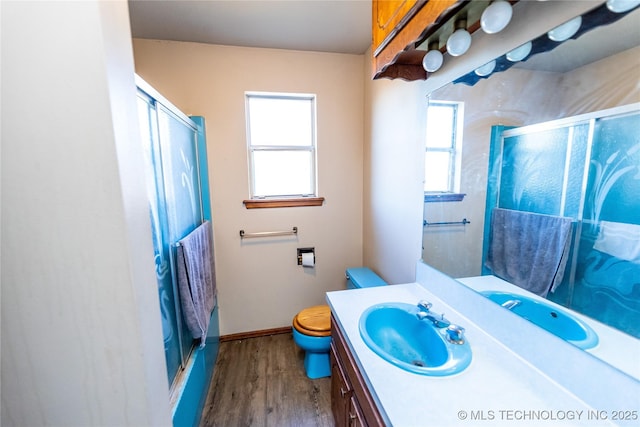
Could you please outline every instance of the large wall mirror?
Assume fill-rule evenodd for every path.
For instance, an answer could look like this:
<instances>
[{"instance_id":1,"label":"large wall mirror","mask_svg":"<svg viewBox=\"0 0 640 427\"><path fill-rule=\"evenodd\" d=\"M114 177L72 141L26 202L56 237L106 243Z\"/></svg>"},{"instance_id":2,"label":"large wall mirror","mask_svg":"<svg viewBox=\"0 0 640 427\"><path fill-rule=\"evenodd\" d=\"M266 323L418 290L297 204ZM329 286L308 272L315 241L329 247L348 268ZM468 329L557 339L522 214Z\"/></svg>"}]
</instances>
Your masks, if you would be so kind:
<instances>
[{"instance_id":1,"label":"large wall mirror","mask_svg":"<svg viewBox=\"0 0 640 427\"><path fill-rule=\"evenodd\" d=\"M486 219L487 187L493 126L520 127L563 119L615 108L638 112L640 99L640 8L636 8L616 22L593 29L574 40L570 39L550 52L540 53L504 71L479 80L472 86L461 83L451 83L430 93L429 101L461 102L463 110L460 192L465 194L463 201L425 201L423 237L423 261L456 279L483 275L483 246L486 242ZM621 232L632 238L615 246L614 252L628 264L621 271L610 270L601 274L620 274L618 290L593 288L592 295L580 295L583 300L593 297L591 311L582 309L572 289L560 287L547 298L620 330L626 337L637 340L640 336L640 244L638 240L640 231L640 196L631 200L626 199L617 207L628 215L617 223L629 223L630 227ZM600 169L600 175L624 174L627 180L624 185L637 192L640 186L640 116L635 114L625 122L621 135L626 139L624 153L605 154L605 158L590 163ZM608 292L608 298L626 306L630 313L624 321L614 318L615 304L609 306L610 313L604 317L594 312L593 303ZM606 260L594 258L592 268L600 268ZM543 191L555 192L550 178ZM570 264L565 274L572 274Z\"/></svg>"}]
</instances>

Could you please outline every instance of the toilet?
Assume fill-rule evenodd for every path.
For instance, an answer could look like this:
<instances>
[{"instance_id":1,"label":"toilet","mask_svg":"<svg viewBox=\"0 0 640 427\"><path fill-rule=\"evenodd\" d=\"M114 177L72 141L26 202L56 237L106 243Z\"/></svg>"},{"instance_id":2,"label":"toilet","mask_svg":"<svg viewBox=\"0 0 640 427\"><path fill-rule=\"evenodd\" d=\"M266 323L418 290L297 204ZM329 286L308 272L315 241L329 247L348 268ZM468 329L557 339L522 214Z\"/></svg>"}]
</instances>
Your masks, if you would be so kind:
<instances>
[{"instance_id":1,"label":"toilet","mask_svg":"<svg viewBox=\"0 0 640 427\"><path fill-rule=\"evenodd\" d=\"M331 375L329 352L331 341L331 326L330 319L331 313L328 305L319 305L302 309L293 319L293 339L298 346L305 351L304 366L306 374L311 379L327 377ZM370 269L365 267L346 269L347 289L354 289L387 285L387 283Z\"/></svg>"}]
</instances>

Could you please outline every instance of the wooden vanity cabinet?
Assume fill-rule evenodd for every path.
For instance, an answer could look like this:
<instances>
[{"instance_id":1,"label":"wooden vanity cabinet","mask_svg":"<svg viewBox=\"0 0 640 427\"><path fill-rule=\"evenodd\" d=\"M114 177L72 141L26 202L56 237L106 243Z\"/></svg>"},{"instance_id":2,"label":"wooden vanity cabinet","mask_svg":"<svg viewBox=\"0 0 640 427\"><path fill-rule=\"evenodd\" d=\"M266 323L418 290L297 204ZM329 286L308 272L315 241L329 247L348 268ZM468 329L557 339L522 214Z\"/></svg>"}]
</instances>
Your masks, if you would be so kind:
<instances>
[{"instance_id":1,"label":"wooden vanity cabinet","mask_svg":"<svg viewBox=\"0 0 640 427\"><path fill-rule=\"evenodd\" d=\"M427 51L414 49L420 44L431 34L463 7L465 2L460 0L372 0L372 36L373 40L372 55L372 78L400 78L409 81L413 80L426 79L426 72L422 66L422 59Z\"/></svg>"},{"instance_id":2,"label":"wooden vanity cabinet","mask_svg":"<svg viewBox=\"0 0 640 427\"><path fill-rule=\"evenodd\" d=\"M331 322L332 338L330 355L331 371L331 405L334 418L337 427L350 426L383 426L384 423L380 414L359 370L336 321L332 316Z\"/></svg>"},{"instance_id":3,"label":"wooden vanity cabinet","mask_svg":"<svg viewBox=\"0 0 640 427\"><path fill-rule=\"evenodd\" d=\"M349 425L350 415L350 410L352 406L357 405L357 401L353 397L353 391L345 376L342 368L338 362L335 348L332 343L330 356L331 370L331 406L335 422L337 427Z\"/></svg>"},{"instance_id":4,"label":"wooden vanity cabinet","mask_svg":"<svg viewBox=\"0 0 640 427\"><path fill-rule=\"evenodd\" d=\"M360 407L357 401L353 395L350 400L351 404L349 409L348 418L351 427L365 427L370 425L366 423L364 416Z\"/></svg>"}]
</instances>

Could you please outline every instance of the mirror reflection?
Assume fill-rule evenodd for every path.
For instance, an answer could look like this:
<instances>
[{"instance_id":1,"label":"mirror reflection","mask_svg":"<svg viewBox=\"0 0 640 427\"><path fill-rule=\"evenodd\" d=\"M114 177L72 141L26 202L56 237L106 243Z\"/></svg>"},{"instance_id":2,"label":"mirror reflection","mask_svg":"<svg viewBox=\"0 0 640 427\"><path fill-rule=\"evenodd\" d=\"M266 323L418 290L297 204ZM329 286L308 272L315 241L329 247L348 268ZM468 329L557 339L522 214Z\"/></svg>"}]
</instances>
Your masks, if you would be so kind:
<instances>
[{"instance_id":1,"label":"mirror reflection","mask_svg":"<svg viewBox=\"0 0 640 427\"><path fill-rule=\"evenodd\" d=\"M460 193L459 197L425 197L422 260L456 279L492 274L486 265L492 212L496 207L571 218L570 246L565 254L564 274L555 282L552 291L538 294L619 330L629 339L640 338L640 200L640 119L639 113L640 27L640 8L614 23L595 29L548 52L536 55L503 72L497 73L472 85L450 84L430 94L429 102L435 106L452 105L457 107L460 133L453 133L447 157L440 151L430 159L427 147L426 165L427 173L438 165L453 165L447 181L438 184L448 196ZM539 240L548 241L551 237L544 233Z\"/></svg>"}]
</instances>

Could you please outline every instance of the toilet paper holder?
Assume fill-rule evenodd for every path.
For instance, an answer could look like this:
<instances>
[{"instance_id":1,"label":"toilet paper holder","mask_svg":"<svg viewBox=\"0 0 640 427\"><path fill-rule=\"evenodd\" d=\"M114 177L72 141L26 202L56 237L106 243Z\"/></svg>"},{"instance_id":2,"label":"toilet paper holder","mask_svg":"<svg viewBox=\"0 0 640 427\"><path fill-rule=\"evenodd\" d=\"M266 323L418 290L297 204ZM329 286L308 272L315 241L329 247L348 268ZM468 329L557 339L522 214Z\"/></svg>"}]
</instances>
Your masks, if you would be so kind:
<instances>
[{"instance_id":1,"label":"toilet paper holder","mask_svg":"<svg viewBox=\"0 0 640 427\"><path fill-rule=\"evenodd\" d=\"M308 253L312 253L313 255L313 260L315 265L315 248L313 247L307 247L305 248L297 248L297 264L302 266L303 262L303 254Z\"/></svg>"}]
</instances>

